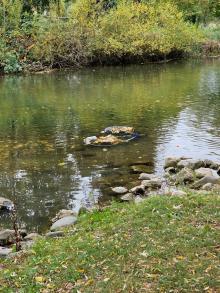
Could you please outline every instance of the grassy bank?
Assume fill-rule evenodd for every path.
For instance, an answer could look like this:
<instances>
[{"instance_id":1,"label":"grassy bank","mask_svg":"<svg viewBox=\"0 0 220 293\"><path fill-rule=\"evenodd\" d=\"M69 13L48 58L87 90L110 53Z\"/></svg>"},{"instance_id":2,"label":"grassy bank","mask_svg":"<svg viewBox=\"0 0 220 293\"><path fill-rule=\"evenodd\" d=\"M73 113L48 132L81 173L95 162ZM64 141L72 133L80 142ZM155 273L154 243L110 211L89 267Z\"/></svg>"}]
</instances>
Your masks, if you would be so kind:
<instances>
[{"instance_id":1,"label":"grassy bank","mask_svg":"<svg viewBox=\"0 0 220 293\"><path fill-rule=\"evenodd\" d=\"M111 207L89 214L81 215L74 233L58 240L49 240L43 239L37 242L29 254L2 264L0 274L1 292L188 292L217 292L219 288L217 280L219 275L218 265L219 239L219 219L218 208L220 201L218 195L194 195L190 194L186 197L155 197L149 198L139 205L114 203Z\"/></svg>"}]
</instances>

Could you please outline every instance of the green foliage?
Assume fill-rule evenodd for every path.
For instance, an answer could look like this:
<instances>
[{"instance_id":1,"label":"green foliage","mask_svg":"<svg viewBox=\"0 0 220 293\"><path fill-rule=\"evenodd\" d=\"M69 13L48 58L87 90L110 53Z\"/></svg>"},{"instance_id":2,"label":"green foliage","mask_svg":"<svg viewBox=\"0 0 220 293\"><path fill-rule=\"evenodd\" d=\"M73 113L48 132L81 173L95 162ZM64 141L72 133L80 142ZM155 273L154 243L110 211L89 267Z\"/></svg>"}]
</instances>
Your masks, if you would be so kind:
<instances>
[{"instance_id":1,"label":"green foliage","mask_svg":"<svg viewBox=\"0 0 220 293\"><path fill-rule=\"evenodd\" d=\"M2 38L0 49L0 65L2 69L6 66L5 72L19 71L22 65L38 61L45 65L61 67L71 65L81 65L93 62L105 62L112 63L116 61L128 61L167 58L193 52L200 45L204 38L199 28L185 21L184 19L192 20L196 14L196 21L207 20L208 16L216 14L218 5L212 1L202 1L201 6L196 1L156 0L141 1L125 0L68 0L45 0L39 1L31 0L27 1L21 0L0 0L0 34ZM6 47L10 57L5 55Z\"/></svg>"}]
</instances>

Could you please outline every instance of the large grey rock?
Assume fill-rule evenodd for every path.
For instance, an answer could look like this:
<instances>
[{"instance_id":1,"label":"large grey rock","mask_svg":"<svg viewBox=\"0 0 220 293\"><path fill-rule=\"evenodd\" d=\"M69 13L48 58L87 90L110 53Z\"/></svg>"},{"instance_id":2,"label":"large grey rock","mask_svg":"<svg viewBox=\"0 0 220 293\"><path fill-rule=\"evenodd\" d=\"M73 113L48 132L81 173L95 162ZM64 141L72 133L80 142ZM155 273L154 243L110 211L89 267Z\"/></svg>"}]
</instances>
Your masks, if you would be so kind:
<instances>
[{"instance_id":1,"label":"large grey rock","mask_svg":"<svg viewBox=\"0 0 220 293\"><path fill-rule=\"evenodd\" d=\"M132 201L134 198L133 193L126 193L125 195L121 196L120 200L121 199L123 201Z\"/></svg>"},{"instance_id":2,"label":"large grey rock","mask_svg":"<svg viewBox=\"0 0 220 293\"><path fill-rule=\"evenodd\" d=\"M157 178L158 177L154 174L148 173L141 173L138 179L141 180L149 180Z\"/></svg>"},{"instance_id":3,"label":"large grey rock","mask_svg":"<svg viewBox=\"0 0 220 293\"><path fill-rule=\"evenodd\" d=\"M195 174L197 178L202 178L206 176L213 176L214 174L213 170L209 168L206 168L202 167L200 168L195 170Z\"/></svg>"},{"instance_id":4,"label":"large grey rock","mask_svg":"<svg viewBox=\"0 0 220 293\"><path fill-rule=\"evenodd\" d=\"M9 257L12 252L12 249L11 248L1 247L0 248L0 258L5 258Z\"/></svg>"},{"instance_id":5,"label":"large grey rock","mask_svg":"<svg viewBox=\"0 0 220 293\"><path fill-rule=\"evenodd\" d=\"M117 187L111 188L114 193L119 194L124 194L128 192L128 189L124 187L118 186L120 187Z\"/></svg>"},{"instance_id":6,"label":"large grey rock","mask_svg":"<svg viewBox=\"0 0 220 293\"><path fill-rule=\"evenodd\" d=\"M57 221L54 223L53 224L50 229L51 231L55 231L72 225L75 223L76 223L77 219L75 216L68 216L63 218L62 218Z\"/></svg>"},{"instance_id":7,"label":"large grey rock","mask_svg":"<svg viewBox=\"0 0 220 293\"><path fill-rule=\"evenodd\" d=\"M199 168L203 166L203 164L204 164L202 160L189 159L185 159L180 161L179 161L177 165L178 169L181 169L186 168L194 170Z\"/></svg>"},{"instance_id":8,"label":"large grey rock","mask_svg":"<svg viewBox=\"0 0 220 293\"><path fill-rule=\"evenodd\" d=\"M53 223L62 218L68 216L77 216L77 213L72 210L63 209L61 210L60 210L52 220Z\"/></svg>"},{"instance_id":9,"label":"large grey rock","mask_svg":"<svg viewBox=\"0 0 220 293\"><path fill-rule=\"evenodd\" d=\"M4 245L2 246L14 243L15 239L15 232L14 230L6 229L1 231L0 232L0 245Z\"/></svg>"},{"instance_id":10,"label":"large grey rock","mask_svg":"<svg viewBox=\"0 0 220 293\"><path fill-rule=\"evenodd\" d=\"M0 197L0 210L3 209L12 209L14 205L12 201L6 198L2 197Z\"/></svg>"},{"instance_id":11,"label":"large grey rock","mask_svg":"<svg viewBox=\"0 0 220 293\"><path fill-rule=\"evenodd\" d=\"M28 235L24 237L24 241L33 241L37 239L42 237L40 234L36 233L32 233L28 234Z\"/></svg>"},{"instance_id":12,"label":"large grey rock","mask_svg":"<svg viewBox=\"0 0 220 293\"><path fill-rule=\"evenodd\" d=\"M164 169L166 169L170 167L174 167L175 168L180 160L181 160L181 158L173 157L167 157L165 160Z\"/></svg>"},{"instance_id":13,"label":"large grey rock","mask_svg":"<svg viewBox=\"0 0 220 293\"><path fill-rule=\"evenodd\" d=\"M158 178L153 178L155 179L147 180L143 180L141 184L143 186L146 188L158 189L159 188L162 186L162 179Z\"/></svg>"},{"instance_id":14,"label":"large grey rock","mask_svg":"<svg viewBox=\"0 0 220 293\"><path fill-rule=\"evenodd\" d=\"M220 184L220 178L216 178L215 176L206 176L202 178L194 183L191 187L197 189L199 189L203 186L208 183L216 184Z\"/></svg>"},{"instance_id":15,"label":"large grey rock","mask_svg":"<svg viewBox=\"0 0 220 293\"><path fill-rule=\"evenodd\" d=\"M194 181L194 174L192 170L186 167L184 167L184 168L180 170L180 171L176 176L176 183L179 184L183 184L190 183Z\"/></svg>"}]
</instances>

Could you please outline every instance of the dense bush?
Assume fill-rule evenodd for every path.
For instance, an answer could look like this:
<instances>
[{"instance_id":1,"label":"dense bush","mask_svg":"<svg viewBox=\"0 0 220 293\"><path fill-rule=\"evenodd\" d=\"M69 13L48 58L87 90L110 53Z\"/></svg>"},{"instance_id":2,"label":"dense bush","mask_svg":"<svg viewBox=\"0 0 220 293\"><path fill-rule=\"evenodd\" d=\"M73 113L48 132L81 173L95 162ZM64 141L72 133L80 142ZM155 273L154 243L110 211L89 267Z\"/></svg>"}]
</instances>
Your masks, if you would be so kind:
<instances>
[{"instance_id":1,"label":"dense bush","mask_svg":"<svg viewBox=\"0 0 220 293\"><path fill-rule=\"evenodd\" d=\"M187 1L165 0L147 0L143 1L127 0L54 0L49 1L9 0L0 0L0 55L0 67L6 72L19 72L29 64L40 61L42 65L60 67L87 64L94 62L105 62L112 63L116 61L126 61L167 58L185 53L190 53L199 45L203 38L199 28L185 21L186 15L179 11ZM193 0L187 2L195 6Z\"/></svg>"}]
</instances>

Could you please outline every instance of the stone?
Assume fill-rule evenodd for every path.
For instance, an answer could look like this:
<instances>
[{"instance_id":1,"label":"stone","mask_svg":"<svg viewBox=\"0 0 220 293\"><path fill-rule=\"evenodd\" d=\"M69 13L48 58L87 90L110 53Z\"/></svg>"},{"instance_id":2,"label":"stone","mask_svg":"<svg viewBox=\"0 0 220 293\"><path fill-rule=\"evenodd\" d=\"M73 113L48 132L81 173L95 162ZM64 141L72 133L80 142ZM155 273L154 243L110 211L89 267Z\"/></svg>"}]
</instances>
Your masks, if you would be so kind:
<instances>
[{"instance_id":1,"label":"stone","mask_svg":"<svg viewBox=\"0 0 220 293\"><path fill-rule=\"evenodd\" d=\"M13 209L14 205L12 201L6 198L2 197L0 197L0 210L3 209L3 210L5 209L9 210Z\"/></svg>"},{"instance_id":2,"label":"stone","mask_svg":"<svg viewBox=\"0 0 220 293\"><path fill-rule=\"evenodd\" d=\"M147 180L143 180L141 184L143 187L144 185L145 190L147 188L151 188L156 189L161 188L162 184L162 180L159 178L153 178L155 179Z\"/></svg>"},{"instance_id":3,"label":"stone","mask_svg":"<svg viewBox=\"0 0 220 293\"><path fill-rule=\"evenodd\" d=\"M118 186L120 187L117 187L111 188L112 191L117 194L124 194L128 192L128 189L124 187Z\"/></svg>"},{"instance_id":4,"label":"stone","mask_svg":"<svg viewBox=\"0 0 220 293\"><path fill-rule=\"evenodd\" d=\"M12 252L12 249L11 248L1 247L0 248L0 258L5 258L9 257Z\"/></svg>"},{"instance_id":5,"label":"stone","mask_svg":"<svg viewBox=\"0 0 220 293\"><path fill-rule=\"evenodd\" d=\"M176 176L176 183L179 184L185 184L190 183L194 181L194 174L192 170L186 167L184 167L184 168L180 170L180 171Z\"/></svg>"},{"instance_id":6,"label":"stone","mask_svg":"<svg viewBox=\"0 0 220 293\"><path fill-rule=\"evenodd\" d=\"M167 157L165 160L164 169L166 169L170 167L174 167L175 168L180 160L181 160L181 158L173 157Z\"/></svg>"},{"instance_id":7,"label":"stone","mask_svg":"<svg viewBox=\"0 0 220 293\"><path fill-rule=\"evenodd\" d=\"M203 166L204 164L202 160L188 159L184 159L186 160L182 160L178 162L177 167L179 169L187 168L193 170L197 169Z\"/></svg>"},{"instance_id":8,"label":"stone","mask_svg":"<svg viewBox=\"0 0 220 293\"><path fill-rule=\"evenodd\" d=\"M34 241L32 240L27 240L29 241L24 241L20 242L21 246L21 249L24 250L28 250L29 249L34 245Z\"/></svg>"},{"instance_id":9,"label":"stone","mask_svg":"<svg viewBox=\"0 0 220 293\"><path fill-rule=\"evenodd\" d=\"M49 232L45 234L46 237L51 238L56 238L63 237L64 236L64 232L62 231L56 231L52 232Z\"/></svg>"},{"instance_id":10,"label":"stone","mask_svg":"<svg viewBox=\"0 0 220 293\"><path fill-rule=\"evenodd\" d=\"M86 145L90 145L96 141L97 139L97 137L95 136L90 136L92 137L88 137L84 139L84 144Z\"/></svg>"},{"instance_id":11,"label":"stone","mask_svg":"<svg viewBox=\"0 0 220 293\"><path fill-rule=\"evenodd\" d=\"M131 172L135 174L148 173L152 173L152 166L142 165L135 165L131 166Z\"/></svg>"},{"instance_id":12,"label":"stone","mask_svg":"<svg viewBox=\"0 0 220 293\"><path fill-rule=\"evenodd\" d=\"M61 210L60 210L52 220L53 223L62 218L68 216L77 216L77 213L72 210L63 209Z\"/></svg>"},{"instance_id":13,"label":"stone","mask_svg":"<svg viewBox=\"0 0 220 293\"><path fill-rule=\"evenodd\" d=\"M200 167L200 168L195 170L195 174L197 178L202 178L206 176L213 176L214 174L213 170L209 168Z\"/></svg>"},{"instance_id":14,"label":"stone","mask_svg":"<svg viewBox=\"0 0 220 293\"><path fill-rule=\"evenodd\" d=\"M132 193L138 195L139 194L143 195L145 192L145 187L142 185L138 185L140 186L136 186L129 191Z\"/></svg>"},{"instance_id":15,"label":"stone","mask_svg":"<svg viewBox=\"0 0 220 293\"><path fill-rule=\"evenodd\" d=\"M65 217L64 217L60 219L54 223L53 224L50 229L52 232L60 229L65 228L72 225L76 223L77 219L75 216L67 216Z\"/></svg>"},{"instance_id":16,"label":"stone","mask_svg":"<svg viewBox=\"0 0 220 293\"><path fill-rule=\"evenodd\" d=\"M145 200L141 197L139 196L136 196L134 200L135 204L139 204Z\"/></svg>"},{"instance_id":17,"label":"stone","mask_svg":"<svg viewBox=\"0 0 220 293\"><path fill-rule=\"evenodd\" d=\"M187 193L181 190L172 190L171 195L174 196L186 196L187 194Z\"/></svg>"},{"instance_id":18,"label":"stone","mask_svg":"<svg viewBox=\"0 0 220 293\"><path fill-rule=\"evenodd\" d=\"M212 190L212 189L214 185L211 183L207 183L205 184L200 188L203 190L208 191Z\"/></svg>"},{"instance_id":19,"label":"stone","mask_svg":"<svg viewBox=\"0 0 220 293\"><path fill-rule=\"evenodd\" d=\"M138 179L141 180L149 180L157 178L158 177L154 174L146 173L141 173Z\"/></svg>"},{"instance_id":20,"label":"stone","mask_svg":"<svg viewBox=\"0 0 220 293\"><path fill-rule=\"evenodd\" d=\"M4 245L2 246L8 245L14 243L15 239L15 232L14 230L6 229L1 231L0 232L0 245Z\"/></svg>"},{"instance_id":21,"label":"stone","mask_svg":"<svg viewBox=\"0 0 220 293\"><path fill-rule=\"evenodd\" d=\"M107 134L122 135L130 135L134 133L135 131L133 127L123 126L110 126L112 127L108 127L104 129L103 133Z\"/></svg>"},{"instance_id":22,"label":"stone","mask_svg":"<svg viewBox=\"0 0 220 293\"><path fill-rule=\"evenodd\" d=\"M210 168L215 170L219 170L218 169L220 165L220 163L218 163L208 159L205 159L203 162L204 167L206 168Z\"/></svg>"},{"instance_id":23,"label":"stone","mask_svg":"<svg viewBox=\"0 0 220 293\"><path fill-rule=\"evenodd\" d=\"M220 191L220 183L216 184L214 184L212 190L215 192L219 193Z\"/></svg>"},{"instance_id":24,"label":"stone","mask_svg":"<svg viewBox=\"0 0 220 293\"><path fill-rule=\"evenodd\" d=\"M39 238L43 237L37 233L32 233L28 234L28 235L24 237L24 241L34 241L38 238Z\"/></svg>"},{"instance_id":25,"label":"stone","mask_svg":"<svg viewBox=\"0 0 220 293\"><path fill-rule=\"evenodd\" d=\"M216 178L215 176L206 176L202 178L194 183L191 187L195 189L199 189L203 186L208 183L216 184L220 184L220 178Z\"/></svg>"},{"instance_id":26,"label":"stone","mask_svg":"<svg viewBox=\"0 0 220 293\"><path fill-rule=\"evenodd\" d=\"M126 193L125 195L121 196L120 200L121 199L123 201L132 201L134 198L133 193Z\"/></svg>"},{"instance_id":27,"label":"stone","mask_svg":"<svg viewBox=\"0 0 220 293\"><path fill-rule=\"evenodd\" d=\"M176 168L173 167L169 167L165 169L165 172L169 175L177 174L175 173L177 172Z\"/></svg>"}]
</instances>

